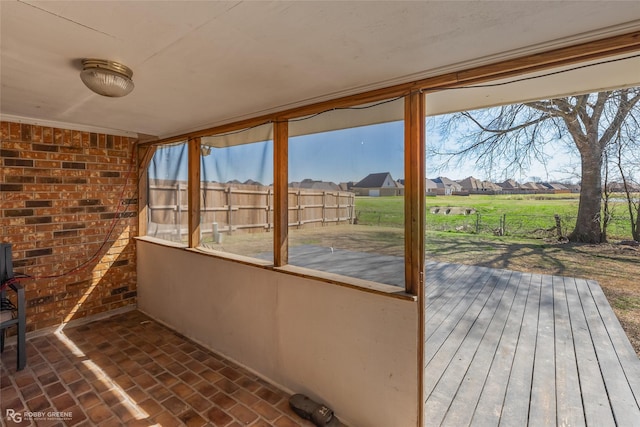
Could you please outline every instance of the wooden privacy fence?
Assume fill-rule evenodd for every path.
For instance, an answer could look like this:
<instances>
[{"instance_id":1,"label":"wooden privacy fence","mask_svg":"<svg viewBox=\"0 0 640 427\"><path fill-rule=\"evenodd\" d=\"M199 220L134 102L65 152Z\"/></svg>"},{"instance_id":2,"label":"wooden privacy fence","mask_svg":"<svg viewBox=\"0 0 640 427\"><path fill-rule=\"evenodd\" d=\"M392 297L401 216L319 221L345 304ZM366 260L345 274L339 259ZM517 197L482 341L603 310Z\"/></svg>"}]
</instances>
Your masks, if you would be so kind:
<instances>
[{"instance_id":1,"label":"wooden privacy fence","mask_svg":"<svg viewBox=\"0 0 640 427\"><path fill-rule=\"evenodd\" d=\"M201 203L200 220L202 233L212 233L215 240L221 232L229 235L235 232L259 232L273 229L273 187L260 185L203 183L201 187ZM355 208L355 195L349 192L294 188L288 190L289 212L289 227L300 227L320 226L331 223L353 223ZM183 182L165 182L152 183L149 187L149 234L175 241L183 240L179 236L185 236L188 218L187 193L187 184Z\"/></svg>"}]
</instances>

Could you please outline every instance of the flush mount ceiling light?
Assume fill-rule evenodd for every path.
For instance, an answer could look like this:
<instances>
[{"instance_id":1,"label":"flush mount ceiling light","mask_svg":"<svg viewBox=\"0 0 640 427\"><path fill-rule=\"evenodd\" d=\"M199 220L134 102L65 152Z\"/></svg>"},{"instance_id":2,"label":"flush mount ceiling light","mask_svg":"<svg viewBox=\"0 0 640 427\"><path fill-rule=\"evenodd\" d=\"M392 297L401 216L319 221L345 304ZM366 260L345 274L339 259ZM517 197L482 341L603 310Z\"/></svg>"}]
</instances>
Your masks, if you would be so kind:
<instances>
[{"instance_id":1,"label":"flush mount ceiling light","mask_svg":"<svg viewBox=\"0 0 640 427\"><path fill-rule=\"evenodd\" d=\"M99 59L82 59L83 69L80 74L80 76L84 84L95 93L109 97L121 97L130 93L134 89L134 84L131 78L133 74L132 70L126 66L117 62Z\"/></svg>"}]
</instances>

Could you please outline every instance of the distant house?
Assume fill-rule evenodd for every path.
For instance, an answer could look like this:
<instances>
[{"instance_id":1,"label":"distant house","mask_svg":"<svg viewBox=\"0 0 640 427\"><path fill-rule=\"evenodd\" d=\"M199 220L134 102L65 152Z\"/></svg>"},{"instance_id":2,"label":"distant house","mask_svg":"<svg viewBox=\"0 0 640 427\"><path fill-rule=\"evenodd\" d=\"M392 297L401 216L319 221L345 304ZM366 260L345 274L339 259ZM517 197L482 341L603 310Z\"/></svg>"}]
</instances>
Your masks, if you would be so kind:
<instances>
[{"instance_id":1,"label":"distant house","mask_svg":"<svg viewBox=\"0 0 640 427\"><path fill-rule=\"evenodd\" d=\"M493 193L502 191L502 188L496 184L488 181L483 181L471 176L457 182L462 186L463 190L467 191L471 193Z\"/></svg>"},{"instance_id":2,"label":"distant house","mask_svg":"<svg viewBox=\"0 0 640 427\"><path fill-rule=\"evenodd\" d=\"M553 182L546 182L541 184L549 190L552 190L560 192L567 192L568 188L562 184L561 183Z\"/></svg>"},{"instance_id":3,"label":"distant house","mask_svg":"<svg viewBox=\"0 0 640 427\"><path fill-rule=\"evenodd\" d=\"M433 180L426 178L425 181L425 193L428 195L436 195L438 186L437 185Z\"/></svg>"},{"instance_id":4,"label":"distant house","mask_svg":"<svg viewBox=\"0 0 640 427\"><path fill-rule=\"evenodd\" d=\"M370 196L374 197L383 196L399 196L404 194L404 186L394 180L389 172L387 172L370 174L359 182L353 185L351 190L357 195L362 196Z\"/></svg>"},{"instance_id":5,"label":"distant house","mask_svg":"<svg viewBox=\"0 0 640 427\"><path fill-rule=\"evenodd\" d=\"M347 181L349 182L342 182L338 184L342 192L343 191L351 191L352 187L356 184L352 181Z\"/></svg>"},{"instance_id":6,"label":"distant house","mask_svg":"<svg viewBox=\"0 0 640 427\"><path fill-rule=\"evenodd\" d=\"M463 190L462 186L458 183L448 178L444 177L439 177L431 180L437 185L436 194L441 195L451 195L454 193L462 192Z\"/></svg>"},{"instance_id":7,"label":"distant house","mask_svg":"<svg viewBox=\"0 0 640 427\"><path fill-rule=\"evenodd\" d=\"M567 184L564 184L566 188L570 190L571 193L580 193L581 189L581 188L580 184L576 184L571 183Z\"/></svg>"},{"instance_id":8,"label":"distant house","mask_svg":"<svg viewBox=\"0 0 640 427\"><path fill-rule=\"evenodd\" d=\"M541 184L532 182L526 182L528 183L521 184L520 188L523 190L534 191L543 190L548 189Z\"/></svg>"},{"instance_id":9,"label":"distant house","mask_svg":"<svg viewBox=\"0 0 640 427\"><path fill-rule=\"evenodd\" d=\"M496 185L500 186L504 191L516 191L520 189L520 184L514 180L513 179L509 179L505 181Z\"/></svg>"},{"instance_id":10,"label":"distant house","mask_svg":"<svg viewBox=\"0 0 640 427\"><path fill-rule=\"evenodd\" d=\"M328 191L343 191L341 187L333 182L322 181L320 180L305 179L300 182L290 182L289 187L293 188L308 189Z\"/></svg>"}]
</instances>

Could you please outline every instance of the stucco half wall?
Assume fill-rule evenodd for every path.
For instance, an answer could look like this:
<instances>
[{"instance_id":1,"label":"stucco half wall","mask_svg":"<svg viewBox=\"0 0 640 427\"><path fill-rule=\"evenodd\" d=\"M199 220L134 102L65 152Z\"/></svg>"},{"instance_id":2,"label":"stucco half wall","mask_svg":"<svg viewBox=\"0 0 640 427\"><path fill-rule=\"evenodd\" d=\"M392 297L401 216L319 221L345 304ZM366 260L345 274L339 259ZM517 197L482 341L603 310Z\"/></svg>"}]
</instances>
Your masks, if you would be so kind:
<instances>
[{"instance_id":1,"label":"stucco half wall","mask_svg":"<svg viewBox=\"0 0 640 427\"><path fill-rule=\"evenodd\" d=\"M327 403L343 421L352 426L416 426L418 409L417 336L418 315L416 302L392 298L295 276L142 240L137 240L138 300L139 309L188 337L246 367L262 377L290 392L300 392Z\"/></svg>"}]
</instances>

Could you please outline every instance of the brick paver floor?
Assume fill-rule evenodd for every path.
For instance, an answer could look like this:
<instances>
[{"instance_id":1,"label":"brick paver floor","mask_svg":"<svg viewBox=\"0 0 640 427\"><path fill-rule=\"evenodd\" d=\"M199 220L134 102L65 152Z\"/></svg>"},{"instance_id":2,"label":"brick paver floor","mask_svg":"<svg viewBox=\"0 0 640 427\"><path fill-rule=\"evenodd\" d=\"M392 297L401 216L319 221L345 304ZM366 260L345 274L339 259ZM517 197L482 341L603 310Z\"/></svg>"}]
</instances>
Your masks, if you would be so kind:
<instances>
[{"instance_id":1,"label":"brick paver floor","mask_svg":"<svg viewBox=\"0 0 640 427\"><path fill-rule=\"evenodd\" d=\"M16 373L16 349L9 345L2 355L0 369L0 405L2 425L73 426L180 426L273 426L280 427L313 425L296 416L289 407L287 394L244 369L152 320L139 311L131 311L110 318L67 329L63 332L29 338L27 344L27 368ZM22 416L22 423L15 423Z\"/></svg>"}]
</instances>

